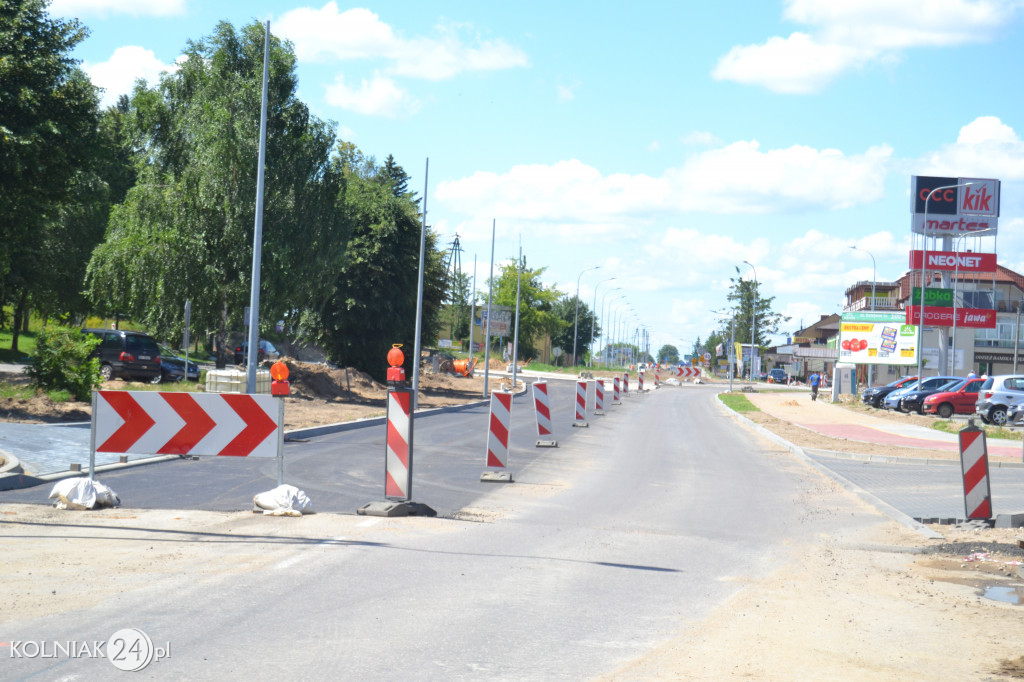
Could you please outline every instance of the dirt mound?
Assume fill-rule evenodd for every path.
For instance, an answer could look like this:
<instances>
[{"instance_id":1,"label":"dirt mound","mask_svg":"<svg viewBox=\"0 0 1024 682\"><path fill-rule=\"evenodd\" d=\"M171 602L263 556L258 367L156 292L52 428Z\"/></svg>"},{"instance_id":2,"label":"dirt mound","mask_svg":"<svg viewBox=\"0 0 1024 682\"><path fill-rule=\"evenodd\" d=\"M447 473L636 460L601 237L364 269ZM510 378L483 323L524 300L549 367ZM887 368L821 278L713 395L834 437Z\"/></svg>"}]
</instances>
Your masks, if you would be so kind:
<instances>
[{"instance_id":1,"label":"dirt mound","mask_svg":"<svg viewBox=\"0 0 1024 682\"><path fill-rule=\"evenodd\" d=\"M307 363L288 358L282 359L288 365L290 387L292 395L313 399L332 401L341 400L350 400L356 396L365 400L385 400L387 391L386 386L376 381L368 374L353 368L342 369L319 363Z\"/></svg>"}]
</instances>

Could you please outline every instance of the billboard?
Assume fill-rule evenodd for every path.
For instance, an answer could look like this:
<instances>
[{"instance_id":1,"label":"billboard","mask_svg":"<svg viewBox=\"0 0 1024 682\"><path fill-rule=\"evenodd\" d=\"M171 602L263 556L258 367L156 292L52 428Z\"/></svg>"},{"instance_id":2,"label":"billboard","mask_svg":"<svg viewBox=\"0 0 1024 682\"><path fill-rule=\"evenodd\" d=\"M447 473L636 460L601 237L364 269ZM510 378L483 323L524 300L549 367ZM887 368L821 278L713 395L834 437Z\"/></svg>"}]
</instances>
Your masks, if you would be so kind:
<instances>
[{"instance_id":1,"label":"billboard","mask_svg":"<svg viewBox=\"0 0 1024 682\"><path fill-rule=\"evenodd\" d=\"M877 312L846 312L842 314L840 333L839 361L861 364L900 365L916 365L917 327L905 323L905 314L901 312Z\"/></svg>"},{"instance_id":2,"label":"billboard","mask_svg":"<svg viewBox=\"0 0 1024 682\"><path fill-rule=\"evenodd\" d=\"M953 290L949 289L929 288L925 288L925 307L954 307ZM921 287L913 287L912 292L911 305L921 305Z\"/></svg>"},{"instance_id":3,"label":"billboard","mask_svg":"<svg viewBox=\"0 0 1024 682\"><path fill-rule=\"evenodd\" d=\"M938 177L934 176L912 176L911 198L912 232L934 236L948 236L985 231L989 234L996 234L1000 209L1000 198L1001 182L995 179ZM928 219L925 225L926 214Z\"/></svg>"},{"instance_id":4,"label":"billboard","mask_svg":"<svg viewBox=\"0 0 1024 682\"><path fill-rule=\"evenodd\" d=\"M997 256L992 253L954 252L911 250L909 268L916 270L922 268L922 261L926 270L972 272L989 273L997 271Z\"/></svg>"},{"instance_id":5,"label":"billboard","mask_svg":"<svg viewBox=\"0 0 1024 682\"><path fill-rule=\"evenodd\" d=\"M512 311L506 306L496 306L492 306L489 332L491 336L496 336L500 337L509 335L512 318ZM488 311L486 307L481 310L481 329L486 331L488 327Z\"/></svg>"}]
</instances>

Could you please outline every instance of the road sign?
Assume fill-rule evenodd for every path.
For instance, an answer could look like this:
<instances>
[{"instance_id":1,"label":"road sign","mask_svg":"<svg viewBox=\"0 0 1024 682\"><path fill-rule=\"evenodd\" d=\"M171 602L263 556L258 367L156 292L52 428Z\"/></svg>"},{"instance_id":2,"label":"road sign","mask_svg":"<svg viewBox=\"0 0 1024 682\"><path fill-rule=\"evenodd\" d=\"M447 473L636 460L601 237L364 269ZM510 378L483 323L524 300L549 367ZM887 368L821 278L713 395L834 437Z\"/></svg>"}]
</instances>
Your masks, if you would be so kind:
<instances>
[{"instance_id":1,"label":"road sign","mask_svg":"<svg viewBox=\"0 0 1024 682\"><path fill-rule=\"evenodd\" d=\"M269 395L239 394L195 394L183 392L97 391L95 395L92 429L96 452L165 455L188 455L278 457L283 431L283 402Z\"/></svg>"},{"instance_id":2,"label":"road sign","mask_svg":"<svg viewBox=\"0 0 1024 682\"><path fill-rule=\"evenodd\" d=\"M972 424L959 431L960 456L962 468L966 518L971 519L988 519L992 516L990 483L988 465L986 433Z\"/></svg>"},{"instance_id":3,"label":"road sign","mask_svg":"<svg viewBox=\"0 0 1024 682\"><path fill-rule=\"evenodd\" d=\"M699 377L701 372L699 368L693 367L679 367L677 370L677 378L692 378Z\"/></svg>"}]
</instances>

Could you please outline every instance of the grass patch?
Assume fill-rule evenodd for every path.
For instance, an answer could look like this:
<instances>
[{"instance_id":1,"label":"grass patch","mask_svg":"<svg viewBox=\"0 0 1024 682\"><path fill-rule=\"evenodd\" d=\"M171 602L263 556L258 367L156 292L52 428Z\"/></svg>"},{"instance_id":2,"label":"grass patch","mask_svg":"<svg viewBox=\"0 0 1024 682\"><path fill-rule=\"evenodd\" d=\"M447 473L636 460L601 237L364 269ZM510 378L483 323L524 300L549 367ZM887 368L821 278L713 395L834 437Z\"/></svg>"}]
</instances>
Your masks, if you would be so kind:
<instances>
[{"instance_id":1,"label":"grass patch","mask_svg":"<svg viewBox=\"0 0 1024 682\"><path fill-rule=\"evenodd\" d=\"M723 403L731 409L741 414L746 413L760 411L746 396L738 393L722 393L720 397Z\"/></svg>"},{"instance_id":2,"label":"grass patch","mask_svg":"<svg viewBox=\"0 0 1024 682\"><path fill-rule=\"evenodd\" d=\"M5 381L0 381L0 399L5 399L10 398L18 400L28 400L38 395L40 391L27 382L12 383ZM43 392L54 403L75 402L74 396L68 390L55 390Z\"/></svg>"},{"instance_id":3,"label":"grass patch","mask_svg":"<svg viewBox=\"0 0 1024 682\"><path fill-rule=\"evenodd\" d=\"M987 438L991 438L1011 440L1016 440L1020 441L1024 436L1024 432L1012 430L1005 427L980 424L976 421L976 425L984 429ZM957 433L966 426L963 422L951 420L937 420L931 424L931 428L948 433Z\"/></svg>"},{"instance_id":4,"label":"grass patch","mask_svg":"<svg viewBox=\"0 0 1024 682\"><path fill-rule=\"evenodd\" d=\"M13 342L13 334L11 330L0 330L0 362L9 363L23 363L27 361L29 357L35 354L36 348L36 332L22 332L19 336L19 347L17 351L13 350L11 346Z\"/></svg>"}]
</instances>

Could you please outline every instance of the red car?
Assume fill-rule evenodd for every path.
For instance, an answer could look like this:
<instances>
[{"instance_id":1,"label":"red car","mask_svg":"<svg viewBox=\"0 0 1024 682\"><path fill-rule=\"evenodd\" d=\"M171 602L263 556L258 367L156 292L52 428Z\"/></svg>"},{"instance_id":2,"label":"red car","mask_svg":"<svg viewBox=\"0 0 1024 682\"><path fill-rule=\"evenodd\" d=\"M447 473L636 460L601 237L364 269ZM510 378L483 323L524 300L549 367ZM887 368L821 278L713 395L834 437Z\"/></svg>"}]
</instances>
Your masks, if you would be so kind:
<instances>
[{"instance_id":1,"label":"red car","mask_svg":"<svg viewBox=\"0 0 1024 682\"><path fill-rule=\"evenodd\" d=\"M983 378L968 379L952 387L952 389L931 395L925 398L922 410L926 414L934 414L947 419L954 414L973 414L979 390L984 382Z\"/></svg>"}]
</instances>

